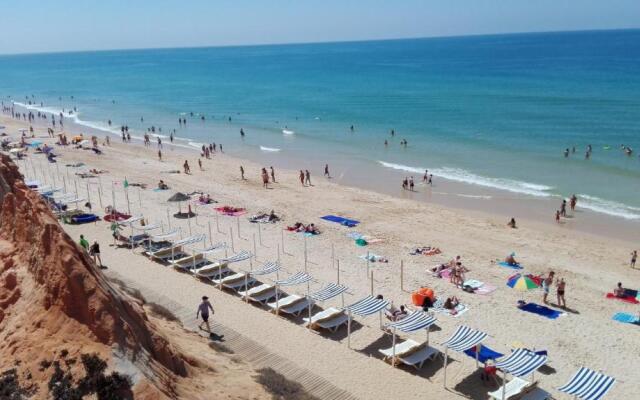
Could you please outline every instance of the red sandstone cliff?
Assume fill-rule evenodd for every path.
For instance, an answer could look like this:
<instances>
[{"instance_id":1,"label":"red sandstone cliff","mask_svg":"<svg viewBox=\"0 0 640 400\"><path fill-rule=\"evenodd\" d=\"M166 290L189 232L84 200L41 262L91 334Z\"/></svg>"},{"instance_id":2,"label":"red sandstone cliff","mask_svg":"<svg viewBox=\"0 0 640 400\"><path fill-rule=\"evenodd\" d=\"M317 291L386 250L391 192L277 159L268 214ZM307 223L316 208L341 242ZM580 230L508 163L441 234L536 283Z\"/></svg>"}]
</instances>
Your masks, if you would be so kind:
<instances>
[{"instance_id":1,"label":"red sandstone cliff","mask_svg":"<svg viewBox=\"0 0 640 400\"><path fill-rule=\"evenodd\" d=\"M88 258L62 229L44 201L35 193L26 187L16 167L7 156L0 155L0 372L18 365L22 371L27 371L40 388L36 397L47 398L45 372L39 370L38 363L65 348L73 356L82 353L97 353L109 361L115 348L143 366L139 369L150 379L141 383L146 398L157 398L170 393L170 377L185 376L188 369L172 345L164 338L155 332L140 303L110 286Z\"/></svg>"}]
</instances>

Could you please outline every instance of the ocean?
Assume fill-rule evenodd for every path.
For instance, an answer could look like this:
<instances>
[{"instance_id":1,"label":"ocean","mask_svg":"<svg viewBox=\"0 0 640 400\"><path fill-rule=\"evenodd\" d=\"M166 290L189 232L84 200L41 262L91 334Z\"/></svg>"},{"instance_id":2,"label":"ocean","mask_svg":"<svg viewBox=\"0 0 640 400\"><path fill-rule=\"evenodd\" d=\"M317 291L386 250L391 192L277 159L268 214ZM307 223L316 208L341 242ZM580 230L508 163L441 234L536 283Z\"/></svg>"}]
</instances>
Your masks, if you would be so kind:
<instances>
[{"instance_id":1,"label":"ocean","mask_svg":"<svg viewBox=\"0 0 640 400\"><path fill-rule=\"evenodd\" d=\"M0 56L0 96L4 104L56 113L76 107L78 112L64 121L92 133L119 135L119 125L128 125L134 137L141 137L151 125L165 142L175 128L178 146L199 148L202 143L221 142L228 153L282 167L313 169L318 176L328 162L337 181L348 183L366 182L374 187L378 176L392 178L400 191L400 179L409 175L419 181L427 168L436 182L451 181L468 188L460 195L483 197L559 198L577 194L584 209L621 218L640 220L640 30L621 30L500 35L313 44L113 51ZM635 149L629 157L622 151L621 145ZM590 159L584 159L587 144L593 147ZM178 118L187 118L186 126L178 125ZM565 158L563 150L576 148Z\"/></svg>"}]
</instances>

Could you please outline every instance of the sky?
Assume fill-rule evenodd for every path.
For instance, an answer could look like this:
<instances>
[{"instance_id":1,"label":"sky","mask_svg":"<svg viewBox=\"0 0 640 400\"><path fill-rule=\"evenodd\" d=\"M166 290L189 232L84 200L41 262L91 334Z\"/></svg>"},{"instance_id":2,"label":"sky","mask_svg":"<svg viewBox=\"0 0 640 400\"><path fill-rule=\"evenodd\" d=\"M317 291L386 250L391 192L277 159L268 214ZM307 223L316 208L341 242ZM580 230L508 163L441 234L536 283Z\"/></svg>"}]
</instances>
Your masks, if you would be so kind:
<instances>
[{"instance_id":1,"label":"sky","mask_svg":"<svg viewBox=\"0 0 640 400\"><path fill-rule=\"evenodd\" d=\"M339 41L469 35L520 32L640 28L640 0L362 0L101 0L34 0L4 3L0 44L0 54L165 47L182 47Z\"/></svg>"}]
</instances>

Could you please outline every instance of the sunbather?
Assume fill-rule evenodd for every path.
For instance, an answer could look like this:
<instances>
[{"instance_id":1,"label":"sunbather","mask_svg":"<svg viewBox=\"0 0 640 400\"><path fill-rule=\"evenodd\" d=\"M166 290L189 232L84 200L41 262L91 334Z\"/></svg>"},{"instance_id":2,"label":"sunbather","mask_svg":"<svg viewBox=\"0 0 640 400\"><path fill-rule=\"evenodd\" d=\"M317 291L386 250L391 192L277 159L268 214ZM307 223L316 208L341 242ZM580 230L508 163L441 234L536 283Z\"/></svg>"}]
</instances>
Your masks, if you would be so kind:
<instances>
[{"instance_id":1,"label":"sunbather","mask_svg":"<svg viewBox=\"0 0 640 400\"><path fill-rule=\"evenodd\" d=\"M453 296L452 297L448 297L443 306L444 308L448 310L452 310L456 308L460 303L457 297Z\"/></svg>"},{"instance_id":2,"label":"sunbather","mask_svg":"<svg viewBox=\"0 0 640 400\"><path fill-rule=\"evenodd\" d=\"M408 314L404 305L401 305L400 308L396 308L396 307L392 305L389 309L385 311L385 316L390 320L395 322L400 320L406 317Z\"/></svg>"},{"instance_id":3,"label":"sunbather","mask_svg":"<svg viewBox=\"0 0 640 400\"><path fill-rule=\"evenodd\" d=\"M510 253L505 259L505 263L507 263L509 265L517 265L518 263L515 259L515 253Z\"/></svg>"},{"instance_id":4,"label":"sunbather","mask_svg":"<svg viewBox=\"0 0 640 400\"><path fill-rule=\"evenodd\" d=\"M320 232L315 226L313 223L311 223L304 229L305 233L310 233L314 235L316 235L320 234Z\"/></svg>"},{"instance_id":5,"label":"sunbather","mask_svg":"<svg viewBox=\"0 0 640 400\"><path fill-rule=\"evenodd\" d=\"M169 189L167 184L162 180L160 180L158 184L158 189L163 190L167 190Z\"/></svg>"},{"instance_id":6,"label":"sunbather","mask_svg":"<svg viewBox=\"0 0 640 400\"><path fill-rule=\"evenodd\" d=\"M623 298L625 295L625 290L622 286L622 282L618 282L617 286L614 290L613 292L615 296L619 298Z\"/></svg>"},{"instance_id":7,"label":"sunbather","mask_svg":"<svg viewBox=\"0 0 640 400\"><path fill-rule=\"evenodd\" d=\"M288 226L287 229L288 231L301 232L305 230L306 229L305 225L299 222L297 222L291 226Z\"/></svg>"}]
</instances>

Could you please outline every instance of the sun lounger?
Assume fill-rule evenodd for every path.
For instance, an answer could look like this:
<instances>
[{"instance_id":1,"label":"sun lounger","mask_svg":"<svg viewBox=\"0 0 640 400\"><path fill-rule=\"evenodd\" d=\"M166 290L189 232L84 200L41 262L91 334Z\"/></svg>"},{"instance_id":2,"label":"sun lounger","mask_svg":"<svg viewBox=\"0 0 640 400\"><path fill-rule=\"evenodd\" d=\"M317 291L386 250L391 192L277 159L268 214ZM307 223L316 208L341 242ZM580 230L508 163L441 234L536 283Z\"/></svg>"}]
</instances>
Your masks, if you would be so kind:
<instances>
[{"instance_id":1,"label":"sun lounger","mask_svg":"<svg viewBox=\"0 0 640 400\"><path fill-rule=\"evenodd\" d=\"M238 294L244 298L248 298L249 300L254 301L259 303L263 303L275 297L276 292L274 285L266 284L262 284L247 290L238 292Z\"/></svg>"},{"instance_id":2,"label":"sun lounger","mask_svg":"<svg viewBox=\"0 0 640 400\"><path fill-rule=\"evenodd\" d=\"M148 252L149 257L157 260L166 261L172 261L186 256L187 255L184 251L184 248L181 246L170 246L165 248L158 250L154 252Z\"/></svg>"},{"instance_id":3,"label":"sun lounger","mask_svg":"<svg viewBox=\"0 0 640 400\"><path fill-rule=\"evenodd\" d=\"M238 290L243 287L248 286L254 283L255 279L251 277L247 277L245 273L238 273L230 275L224 277L210 280L217 285L221 285L226 288L234 290Z\"/></svg>"},{"instance_id":4,"label":"sun lounger","mask_svg":"<svg viewBox=\"0 0 640 400\"><path fill-rule=\"evenodd\" d=\"M514 377L513 379L506 383L504 390L504 398L503 395L503 386L493 392L489 392L488 395L493 399L500 400L504 399L504 400L512 398L517 396L521 396L533 388L535 384L520 378Z\"/></svg>"},{"instance_id":5,"label":"sun lounger","mask_svg":"<svg viewBox=\"0 0 640 400\"><path fill-rule=\"evenodd\" d=\"M217 262L213 262L215 263L208 264L191 271L198 277L203 278L209 278L213 279L215 277L219 277L225 275L230 272L230 268L229 270L228 265L229 264Z\"/></svg>"},{"instance_id":6,"label":"sun lounger","mask_svg":"<svg viewBox=\"0 0 640 400\"><path fill-rule=\"evenodd\" d=\"M432 359L440 352L436 349L425 344L427 343L420 343L410 339L408 339L403 342L395 345L395 358L403 363L414 367L417 369L421 368L425 361ZM385 357L385 359L391 359L394 355L394 347L379 350Z\"/></svg>"},{"instance_id":7,"label":"sun lounger","mask_svg":"<svg viewBox=\"0 0 640 400\"><path fill-rule=\"evenodd\" d=\"M279 311L289 314L298 315L310 305L306 297L299 296L294 294L283 298L278 299L278 301L269 303L267 305L274 310L279 309Z\"/></svg>"},{"instance_id":8,"label":"sun lounger","mask_svg":"<svg viewBox=\"0 0 640 400\"><path fill-rule=\"evenodd\" d=\"M345 311L332 307L317 313L310 318L304 318L304 320L307 324L311 323L312 326L317 326L331 331L335 331L343 324L347 323L349 317L343 312Z\"/></svg>"},{"instance_id":9,"label":"sun lounger","mask_svg":"<svg viewBox=\"0 0 640 400\"><path fill-rule=\"evenodd\" d=\"M196 254L194 255L188 256L175 260L172 264L173 267L177 269L188 270L192 269L197 268L210 261L202 254Z\"/></svg>"}]
</instances>

